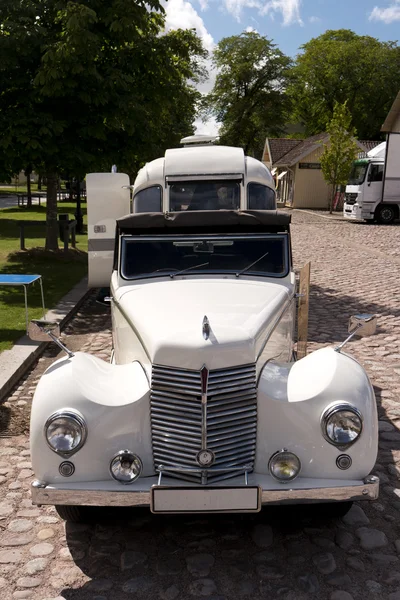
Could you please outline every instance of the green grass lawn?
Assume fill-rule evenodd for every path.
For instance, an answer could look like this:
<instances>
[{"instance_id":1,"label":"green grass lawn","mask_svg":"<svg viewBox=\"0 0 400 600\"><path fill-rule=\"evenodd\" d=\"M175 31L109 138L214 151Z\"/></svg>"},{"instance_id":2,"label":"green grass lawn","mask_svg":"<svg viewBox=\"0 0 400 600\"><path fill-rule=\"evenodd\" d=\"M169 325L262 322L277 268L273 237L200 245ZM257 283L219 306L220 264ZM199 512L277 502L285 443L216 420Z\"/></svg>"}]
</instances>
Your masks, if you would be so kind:
<instances>
[{"instance_id":1,"label":"green grass lawn","mask_svg":"<svg viewBox=\"0 0 400 600\"><path fill-rule=\"evenodd\" d=\"M25 185L19 184L18 186L12 184L0 186L0 195L11 195L19 193L27 193L27 187L25 183ZM32 193L37 193L38 189L37 183L31 183L31 189ZM42 185L41 193L45 193L47 188Z\"/></svg>"},{"instance_id":2,"label":"green grass lawn","mask_svg":"<svg viewBox=\"0 0 400 600\"><path fill-rule=\"evenodd\" d=\"M70 249L67 256L63 254L63 242L59 242L60 252L44 252L46 207L35 205L29 209L25 207L8 208L0 210L0 272L10 274L42 274L46 310L52 309L67 292L87 274L87 234L77 235L77 250ZM11 347L25 332L24 292L22 287L10 287L0 286L0 352ZM39 282L28 287L28 297L29 319L42 317L40 289ZM21 220L38 221L38 225L25 227L25 241L26 251L21 251L19 244L19 228L16 222ZM76 205L63 201L58 206L59 213L70 213L72 219ZM86 232L86 204L82 202L82 208Z\"/></svg>"}]
</instances>

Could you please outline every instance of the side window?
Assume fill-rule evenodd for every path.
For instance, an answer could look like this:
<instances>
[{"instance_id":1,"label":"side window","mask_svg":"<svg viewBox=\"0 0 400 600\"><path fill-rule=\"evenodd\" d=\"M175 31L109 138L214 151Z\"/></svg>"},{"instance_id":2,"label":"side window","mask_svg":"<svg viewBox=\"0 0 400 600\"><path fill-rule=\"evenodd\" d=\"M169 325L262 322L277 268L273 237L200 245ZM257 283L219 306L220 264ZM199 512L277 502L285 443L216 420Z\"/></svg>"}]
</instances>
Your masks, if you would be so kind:
<instances>
[{"instance_id":1,"label":"side window","mask_svg":"<svg viewBox=\"0 0 400 600\"><path fill-rule=\"evenodd\" d=\"M141 190L135 195L133 201L133 213L142 213L147 212L151 213L156 212L162 212L162 193L161 186L155 186Z\"/></svg>"},{"instance_id":2,"label":"side window","mask_svg":"<svg viewBox=\"0 0 400 600\"><path fill-rule=\"evenodd\" d=\"M247 187L248 209L255 210L275 210L276 206L275 191L269 187L258 183L249 183Z\"/></svg>"},{"instance_id":3,"label":"side window","mask_svg":"<svg viewBox=\"0 0 400 600\"><path fill-rule=\"evenodd\" d=\"M378 182L383 180L383 172L384 168L383 165L372 165L371 168L370 182Z\"/></svg>"}]
</instances>

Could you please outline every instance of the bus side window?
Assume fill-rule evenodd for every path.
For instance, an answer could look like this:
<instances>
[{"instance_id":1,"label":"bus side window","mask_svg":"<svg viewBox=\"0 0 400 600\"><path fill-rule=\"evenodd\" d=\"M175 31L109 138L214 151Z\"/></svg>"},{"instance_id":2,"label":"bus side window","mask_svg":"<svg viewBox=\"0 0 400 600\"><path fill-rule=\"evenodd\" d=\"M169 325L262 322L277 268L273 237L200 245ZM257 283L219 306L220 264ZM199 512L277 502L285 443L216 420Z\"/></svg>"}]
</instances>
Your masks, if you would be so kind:
<instances>
[{"instance_id":1,"label":"bus side window","mask_svg":"<svg viewBox=\"0 0 400 600\"><path fill-rule=\"evenodd\" d=\"M253 210L276 210L276 203L275 190L267 186L257 183L249 183L247 187L248 209Z\"/></svg>"},{"instance_id":2,"label":"bus side window","mask_svg":"<svg viewBox=\"0 0 400 600\"><path fill-rule=\"evenodd\" d=\"M160 186L153 186L142 190L135 194L133 201L133 213L142 213L147 212L151 213L156 212L162 212L162 191Z\"/></svg>"}]
</instances>

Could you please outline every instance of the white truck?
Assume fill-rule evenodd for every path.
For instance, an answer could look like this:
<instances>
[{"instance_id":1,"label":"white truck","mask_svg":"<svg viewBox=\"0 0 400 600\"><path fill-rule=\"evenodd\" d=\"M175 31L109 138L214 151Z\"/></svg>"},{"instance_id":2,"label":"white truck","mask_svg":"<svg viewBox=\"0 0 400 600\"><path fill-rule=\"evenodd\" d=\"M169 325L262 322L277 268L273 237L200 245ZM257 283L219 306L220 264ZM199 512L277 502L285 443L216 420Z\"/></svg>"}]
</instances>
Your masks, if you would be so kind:
<instances>
[{"instance_id":1,"label":"white truck","mask_svg":"<svg viewBox=\"0 0 400 600\"><path fill-rule=\"evenodd\" d=\"M359 220L376 221L382 224L390 224L400 217L399 209L400 203L400 133L389 133L387 141L380 144L369 152L366 158L356 160L353 165L345 193L345 200L343 212L344 218L351 220Z\"/></svg>"}]
</instances>

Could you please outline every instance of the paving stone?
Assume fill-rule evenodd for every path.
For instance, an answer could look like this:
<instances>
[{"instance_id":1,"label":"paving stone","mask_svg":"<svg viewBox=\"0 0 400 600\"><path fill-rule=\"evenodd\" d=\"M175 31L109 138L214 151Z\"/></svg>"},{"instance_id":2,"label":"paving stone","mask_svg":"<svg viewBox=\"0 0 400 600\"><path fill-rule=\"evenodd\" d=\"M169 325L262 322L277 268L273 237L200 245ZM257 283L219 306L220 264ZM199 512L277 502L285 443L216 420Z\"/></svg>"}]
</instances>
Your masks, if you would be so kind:
<instances>
[{"instance_id":1,"label":"paving stone","mask_svg":"<svg viewBox=\"0 0 400 600\"><path fill-rule=\"evenodd\" d=\"M361 547L365 550L371 550L383 547L389 544L385 533L376 529L363 527L356 530L356 534L360 540Z\"/></svg>"},{"instance_id":2,"label":"paving stone","mask_svg":"<svg viewBox=\"0 0 400 600\"><path fill-rule=\"evenodd\" d=\"M259 524L254 527L252 534L252 538L254 542L258 547L262 548L266 548L272 545L273 541L273 534L272 529L269 525L265 525Z\"/></svg>"},{"instance_id":3,"label":"paving stone","mask_svg":"<svg viewBox=\"0 0 400 600\"><path fill-rule=\"evenodd\" d=\"M154 580L144 576L140 576L129 580L124 583L122 587L122 590L127 593L138 593L145 592L152 588L155 584Z\"/></svg>"},{"instance_id":4,"label":"paving stone","mask_svg":"<svg viewBox=\"0 0 400 600\"><path fill-rule=\"evenodd\" d=\"M325 579L326 583L333 586L338 587L347 587L351 585L351 580L350 576L346 573L340 572L335 572L337 573L332 573L328 575Z\"/></svg>"},{"instance_id":5,"label":"paving stone","mask_svg":"<svg viewBox=\"0 0 400 600\"><path fill-rule=\"evenodd\" d=\"M257 574L261 580L268 581L274 581L282 579L285 577L285 574L280 567L273 565L269 565L264 564L256 566L256 570Z\"/></svg>"},{"instance_id":6,"label":"paving stone","mask_svg":"<svg viewBox=\"0 0 400 600\"><path fill-rule=\"evenodd\" d=\"M32 529L34 525L32 521L25 519L16 519L9 522L8 529L13 532L20 533L28 531Z\"/></svg>"},{"instance_id":7,"label":"paving stone","mask_svg":"<svg viewBox=\"0 0 400 600\"><path fill-rule=\"evenodd\" d=\"M330 596L330 600L353 600L353 596L349 593L345 591L341 590L335 590Z\"/></svg>"},{"instance_id":8,"label":"paving stone","mask_svg":"<svg viewBox=\"0 0 400 600\"><path fill-rule=\"evenodd\" d=\"M23 600L31 598L35 597L34 596L34 592L31 590L18 590L20 591L15 591L13 594L13 598L17 600Z\"/></svg>"},{"instance_id":9,"label":"paving stone","mask_svg":"<svg viewBox=\"0 0 400 600\"><path fill-rule=\"evenodd\" d=\"M317 546L323 549L330 550L335 549L335 543L331 540L327 538L320 537L316 537L312 539L312 542Z\"/></svg>"},{"instance_id":10,"label":"paving stone","mask_svg":"<svg viewBox=\"0 0 400 600\"><path fill-rule=\"evenodd\" d=\"M369 519L361 507L354 503L348 512L342 519L345 524L350 526L359 524L366 525L370 523Z\"/></svg>"},{"instance_id":11,"label":"paving stone","mask_svg":"<svg viewBox=\"0 0 400 600\"><path fill-rule=\"evenodd\" d=\"M215 582L211 579L199 579L192 582L189 586L189 593L194 596L209 596L217 592L217 588Z\"/></svg>"},{"instance_id":12,"label":"paving stone","mask_svg":"<svg viewBox=\"0 0 400 600\"><path fill-rule=\"evenodd\" d=\"M17 517L27 517L25 518L37 517L41 515L41 511L40 510L36 508L31 508L33 509L24 509L17 512Z\"/></svg>"},{"instance_id":13,"label":"paving stone","mask_svg":"<svg viewBox=\"0 0 400 600\"><path fill-rule=\"evenodd\" d=\"M42 584L42 580L41 578L29 577L22 577L17 580L16 584L18 587L31 588L37 587L41 585Z\"/></svg>"},{"instance_id":14,"label":"paving stone","mask_svg":"<svg viewBox=\"0 0 400 600\"><path fill-rule=\"evenodd\" d=\"M32 542L34 538L34 534L32 533L28 534L28 533L17 534L6 532L1 535L0 540L0 546L6 547L21 546L26 545Z\"/></svg>"},{"instance_id":15,"label":"paving stone","mask_svg":"<svg viewBox=\"0 0 400 600\"><path fill-rule=\"evenodd\" d=\"M345 550L348 550L354 543L354 536L350 533L344 530L338 530L335 537L336 544L341 548Z\"/></svg>"},{"instance_id":16,"label":"paving stone","mask_svg":"<svg viewBox=\"0 0 400 600\"><path fill-rule=\"evenodd\" d=\"M388 599L389 600L400 600L400 590L389 594Z\"/></svg>"},{"instance_id":17,"label":"paving stone","mask_svg":"<svg viewBox=\"0 0 400 600\"><path fill-rule=\"evenodd\" d=\"M354 570L358 572L364 572L365 570L365 566L362 560L358 558L354 557L347 557L346 562L347 566Z\"/></svg>"},{"instance_id":18,"label":"paving stone","mask_svg":"<svg viewBox=\"0 0 400 600\"><path fill-rule=\"evenodd\" d=\"M318 579L316 575L312 573L308 573L304 575L299 576L297 580L300 588L304 591L313 594L319 591L319 584Z\"/></svg>"},{"instance_id":19,"label":"paving stone","mask_svg":"<svg viewBox=\"0 0 400 600\"><path fill-rule=\"evenodd\" d=\"M19 563L23 562L23 553L19 550L1 550L0 553L0 564Z\"/></svg>"},{"instance_id":20,"label":"paving stone","mask_svg":"<svg viewBox=\"0 0 400 600\"><path fill-rule=\"evenodd\" d=\"M380 595L382 592L382 585L377 582L373 580L368 580L365 582L365 586L370 594L375 595Z\"/></svg>"},{"instance_id":21,"label":"paving stone","mask_svg":"<svg viewBox=\"0 0 400 600\"><path fill-rule=\"evenodd\" d=\"M183 566L181 560L173 556L171 556L164 559L158 559L156 566L156 570L159 575L176 575L183 572Z\"/></svg>"},{"instance_id":22,"label":"paving stone","mask_svg":"<svg viewBox=\"0 0 400 600\"><path fill-rule=\"evenodd\" d=\"M43 571L47 566L49 564L49 560L44 558L39 558L31 560L24 566L25 572L29 575L34 575L39 572Z\"/></svg>"},{"instance_id":23,"label":"paving stone","mask_svg":"<svg viewBox=\"0 0 400 600\"><path fill-rule=\"evenodd\" d=\"M148 557L145 553L132 551L128 551L121 554L121 570L127 570L132 568L137 565L143 564L147 561Z\"/></svg>"},{"instance_id":24,"label":"paving stone","mask_svg":"<svg viewBox=\"0 0 400 600\"><path fill-rule=\"evenodd\" d=\"M163 600L174 600L178 597L180 593L179 589L176 585L172 585L165 590L160 592L160 598Z\"/></svg>"},{"instance_id":25,"label":"paving stone","mask_svg":"<svg viewBox=\"0 0 400 600\"><path fill-rule=\"evenodd\" d=\"M93 579L85 585L90 591L106 591L111 590L114 586L114 582L108 579Z\"/></svg>"},{"instance_id":26,"label":"paving stone","mask_svg":"<svg viewBox=\"0 0 400 600\"><path fill-rule=\"evenodd\" d=\"M311 558L318 571L322 574L326 575L332 573L336 568L336 563L334 558L331 553L320 553L315 555Z\"/></svg>"},{"instance_id":27,"label":"paving stone","mask_svg":"<svg viewBox=\"0 0 400 600\"><path fill-rule=\"evenodd\" d=\"M188 571L193 575L200 577L206 577L209 573L214 564L215 560L213 556L209 554L198 554L186 557L186 562Z\"/></svg>"},{"instance_id":28,"label":"paving stone","mask_svg":"<svg viewBox=\"0 0 400 600\"><path fill-rule=\"evenodd\" d=\"M38 532L37 534L37 538L41 540L45 540L50 538L54 536L55 533L53 529L47 528L48 529L43 529Z\"/></svg>"},{"instance_id":29,"label":"paving stone","mask_svg":"<svg viewBox=\"0 0 400 600\"><path fill-rule=\"evenodd\" d=\"M1 577L0 578L0 589L1 589L5 588L7 584L7 580L5 578Z\"/></svg>"},{"instance_id":30,"label":"paving stone","mask_svg":"<svg viewBox=\"0 0 400 600\"><path fill-rule=\"evenodd\" d=\"M44 556L48 555L52 553L54 549L54 545L44 542L34 546L30 549L30 553L35 556Z\"/></svg>"},{"instance_id":31,"label":"paving stone","mask_svg":"<svg viewBox=\"0 0 400 600\"><path fill-rule=\"evenodd\" d=\"M0 502L0 518L3 517L7 517L13 513L14 509L13 505L6 502Z\"/></svg>"},{"instance_id":32,"label":"paving stone","mask_svg":"<svg viewBox=\"0 0 400 600\"><path fill-rule=\"evenodd\" d=\"M398 557L393 555L389 555L374 553L375 554L370 554L368 557L371 562L378 565L385 566L391 564L398 563L399 561Z\"/></svg>"}]
</instances>

